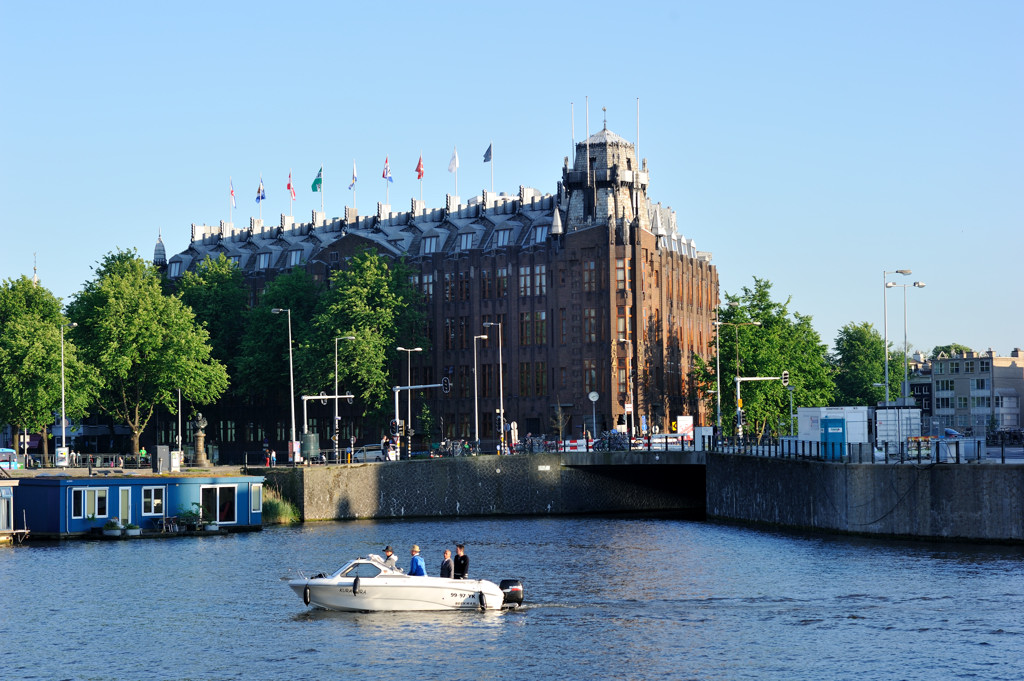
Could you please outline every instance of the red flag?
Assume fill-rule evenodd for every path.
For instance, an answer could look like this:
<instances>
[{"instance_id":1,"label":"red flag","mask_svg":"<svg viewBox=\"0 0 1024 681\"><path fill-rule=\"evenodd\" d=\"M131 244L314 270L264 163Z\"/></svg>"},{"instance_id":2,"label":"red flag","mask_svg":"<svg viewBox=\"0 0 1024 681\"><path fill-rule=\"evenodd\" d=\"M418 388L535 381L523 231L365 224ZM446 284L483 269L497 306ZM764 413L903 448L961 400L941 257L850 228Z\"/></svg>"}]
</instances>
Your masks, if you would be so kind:
<instances>
[{"instance_id":1,"label":"red flag","mask_svg":"<svg viewBox=\"0 0 1024 681\"><path fill-rule=\"evenodd\" d=\"M290 171L288 180L287 189L291 195L291 200L295 201L296 197L296 193L292 183L292 175Z\"/></svg>"},{"instance_id":2,"label":"red flag","mask_svg":"<svg viewBox=\"0 0 1024 681\"><path fill-rule=\"evenodd\" d=\"M416 167L417 179L422 180L424 175L424 168L422 158L420 155L418 163Z\"/></svg>"}]
</instances>

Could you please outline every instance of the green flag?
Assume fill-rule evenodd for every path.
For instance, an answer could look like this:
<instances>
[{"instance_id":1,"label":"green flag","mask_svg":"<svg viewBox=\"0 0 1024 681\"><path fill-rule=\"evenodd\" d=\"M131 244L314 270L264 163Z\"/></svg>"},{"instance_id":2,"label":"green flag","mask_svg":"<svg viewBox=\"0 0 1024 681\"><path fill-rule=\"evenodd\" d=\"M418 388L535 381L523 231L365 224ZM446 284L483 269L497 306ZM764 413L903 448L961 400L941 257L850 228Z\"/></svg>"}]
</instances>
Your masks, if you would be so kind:
<instances>
[{"instance_id":1,"label":"green flag","mask_svg":"<svg viewBox=\"0 0 1024 681\"><path fill-rule=\"evenodd\" d=\"M322 166L316 178L313 182L311 187L313 192L322 192L322 173L323 171Z\"/></svg>"}]
</instances>

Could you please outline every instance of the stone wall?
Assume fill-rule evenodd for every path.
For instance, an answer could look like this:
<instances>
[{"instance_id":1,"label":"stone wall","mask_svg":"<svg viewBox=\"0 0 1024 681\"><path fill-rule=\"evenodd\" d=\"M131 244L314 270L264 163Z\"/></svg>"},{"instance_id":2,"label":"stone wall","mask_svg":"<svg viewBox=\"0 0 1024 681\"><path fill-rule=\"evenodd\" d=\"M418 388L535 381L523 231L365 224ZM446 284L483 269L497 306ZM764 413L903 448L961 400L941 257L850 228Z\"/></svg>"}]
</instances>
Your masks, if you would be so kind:
<instances>
[{"instance_id":1,"label":"stone wall","mask_svg":"<svg viewBox=\"0 0 1024 681\"><path fill-rule=\"evenodd\" d=\"M700 465L623 466L562 466L559 454L539 454L522 456L490 456L328 466L266 469L267 483L279 489L286 498L295 503L304 520L317 520L451 516L520 515L679 511L702 513L704 504L704 470Z\"/></svg>"},{"instance_id":2,"label":"stone wall","mask_svg":"<svg viewBox=\"0 0 1024 681\"><path fill-rule=\"evenodd\" d=\"M707 517L862 534L965 540L1024 542L1024 466L1009 464L957 464L907 465L853 464L708 453L707 458Z\"/></svg>"}]
</instances>

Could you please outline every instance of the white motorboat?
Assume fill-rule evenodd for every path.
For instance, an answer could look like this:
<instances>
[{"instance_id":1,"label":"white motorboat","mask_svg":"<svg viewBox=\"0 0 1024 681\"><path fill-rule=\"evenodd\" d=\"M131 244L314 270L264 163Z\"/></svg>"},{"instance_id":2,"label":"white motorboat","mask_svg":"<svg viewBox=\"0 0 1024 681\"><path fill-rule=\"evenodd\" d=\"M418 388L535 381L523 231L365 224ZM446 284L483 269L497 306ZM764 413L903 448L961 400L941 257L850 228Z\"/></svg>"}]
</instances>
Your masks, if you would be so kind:
<instances>
[{"instance_id":1,"label":"white motorboat","mask_svg":"<svg viewBox=\"0 0 1024 681\"><path fill-rule=\"evenodd\" d=\"M351 561L331 575L320 573L310 577L300 576L288 580L288 585L308 605L331 610L360 612L446 610L498 610L515 608L523 603L523 584L517 580L504 580L498 585L486 580L460 579L408 575L396 569L388 568L380 556L371 554Z\"/></svg>"}]
</instances>

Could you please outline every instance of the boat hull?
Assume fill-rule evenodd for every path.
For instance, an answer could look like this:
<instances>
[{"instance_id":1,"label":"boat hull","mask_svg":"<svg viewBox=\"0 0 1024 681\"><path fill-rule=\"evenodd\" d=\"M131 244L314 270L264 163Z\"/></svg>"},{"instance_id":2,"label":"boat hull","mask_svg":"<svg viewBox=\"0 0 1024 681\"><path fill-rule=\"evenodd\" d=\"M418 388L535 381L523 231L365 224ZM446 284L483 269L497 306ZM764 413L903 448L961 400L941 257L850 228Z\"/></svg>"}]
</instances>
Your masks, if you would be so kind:
<instances>
[{"instance_id":1,"label":"boat hull","mask_svg":"<svg viewBox=\"0 0 1024 681\"><path fill-rule=\"evenodd\" d=\"M500 587L486 580L460 580L431 577L411 577L404 575L396 576L361 579L335 577L289 580L289 587L310 606L339 611L362 612L395 611L494 610L502 610L504 597Z\"/></svg>"}]
</instances>

